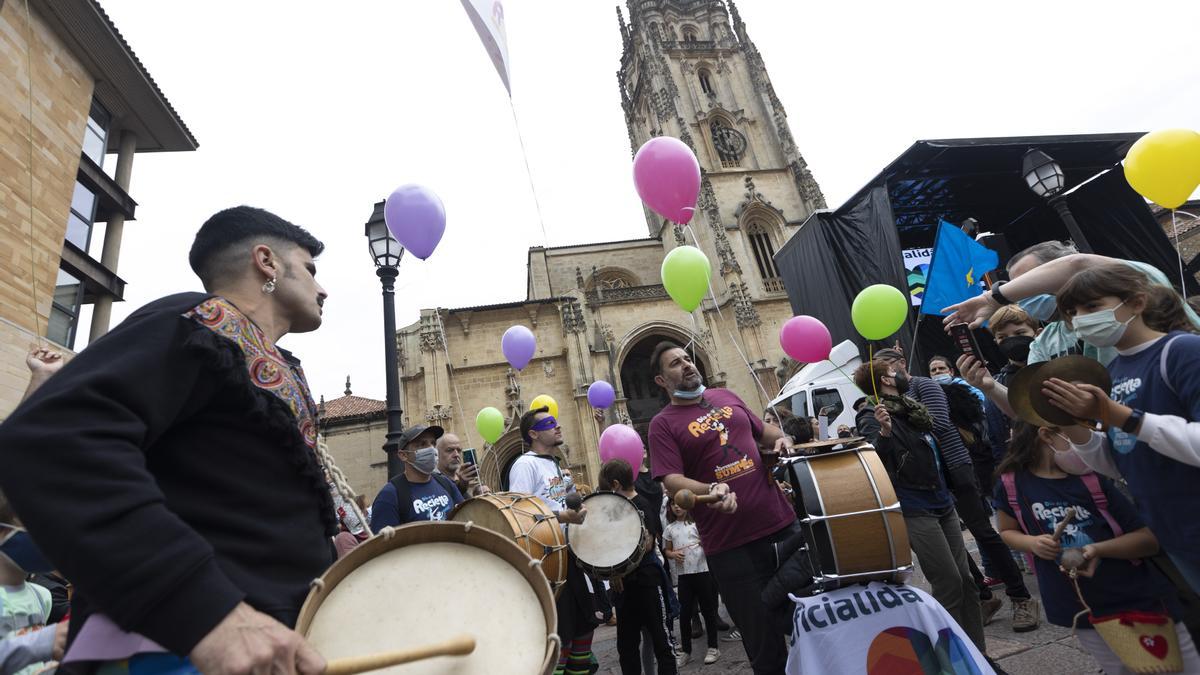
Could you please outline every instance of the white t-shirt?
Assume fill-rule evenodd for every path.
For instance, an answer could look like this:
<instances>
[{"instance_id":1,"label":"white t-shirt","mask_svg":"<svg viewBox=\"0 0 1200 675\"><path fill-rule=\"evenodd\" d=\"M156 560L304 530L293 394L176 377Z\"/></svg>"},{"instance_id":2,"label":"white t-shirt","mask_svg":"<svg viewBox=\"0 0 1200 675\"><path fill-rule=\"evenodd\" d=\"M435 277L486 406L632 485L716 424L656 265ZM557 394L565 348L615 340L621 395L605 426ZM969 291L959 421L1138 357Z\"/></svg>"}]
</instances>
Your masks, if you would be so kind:
<instances>
[{"instance_id":1,"label":"white t-shirt","mask_svg":"<svg viewBox=\"0 0 1200 675\"><path fill-rule=\"evenodd\" d=\"M565 501L568 487L563 478L557 462L550 458L527 451L513 463L509 473L509 491L534 495L543 501L553 512L557 513L566 508Z\"/></svg>"},{"instance_id":2,"label":"white t-shirt","mask_svg":"<svg viewBox=\"0 0 1200 675\"><path fill-rule=\"evenodd\" d=\"M956 622L936 600L922 590L911 586L872 582L865 586L856 584L807 598L791 597L795 603L792 638L786 672L790 675L832 675L841 673L859 675L887 675L900 672L937 672L958 675L995 675L994 671ZM927 663L934 671L924 668Z\"/></svg>"},{"instance_id":3,"label":"white t-shirt","mask_svg":"<svg viewBox=\"0 0 1200 675\"><path fill-rule=\"evenodd\" d=\"M670 549L683 551L685 559L681 562L670 558L671 570L676 576L699 573L708 572L707 560L701 545L697 525L693 522L689 523L681 520L677 520L666 526L662 537Z\"/></svg>"}]
</instances>

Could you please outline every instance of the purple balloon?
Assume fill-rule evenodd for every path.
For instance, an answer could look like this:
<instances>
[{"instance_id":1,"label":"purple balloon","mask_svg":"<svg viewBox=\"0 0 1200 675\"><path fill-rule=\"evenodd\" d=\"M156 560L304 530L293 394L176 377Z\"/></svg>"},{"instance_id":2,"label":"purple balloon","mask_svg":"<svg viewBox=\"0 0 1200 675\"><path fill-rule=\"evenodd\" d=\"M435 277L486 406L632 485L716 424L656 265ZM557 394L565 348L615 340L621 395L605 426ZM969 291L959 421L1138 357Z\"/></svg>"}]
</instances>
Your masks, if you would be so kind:
<instances>
[{"instance_id":1,"label":"purple balloon","mask_svg":"<svg viewBox=\"0 0 1200 675\"><path fill-rule=\"evenodd\" d=\"M701 180L700 168L694 153L686 144L674 137L661 136L650 139L636 153L633 164L635 186L640 197L647 206L660 215L675 223L684 224L690 221L693 215L700 190Z\"/></svg>"},{"instance_id":2,"label":"purple balloon","mask_svg":"<svg viewBox=\"0 0 1200 675\"><path fill-rule=\"evenodd\" d=\"M605 429L601 436L599 443L599 455L602 462L607 462L613 459L623 459L629 463L636 474L642 463L645 451L641 438L636 430L629 426L622 424L615 424Z\"/></svg>"},{"instance_id":3,"label":"purple balloon","mask_svg":"<svg viewBox=\"0 0 1200 675\"><path fill-rule=\"evenodd\" d=\"M531 330L521 325L514 325L505 332L502 338L501 345L503 354L510 365L517 370L523 369L533 357L536 349L536 339Z\"/></svg>"},{"instance_id":4,"label":"purple balloon","mask_svg":"<svg viewBox=\"0 0 1200 675\"><path fill-rule=\"evenodd\" d=\"M593 407L601 409L607 408L613 404L615 400L615 392L612 385L602 380L597 380L590 385L587 392L588 401Z\"/></svg>"},{"instance_id":5,"label":"purple balloon","mask_svg":"<svg viewBox=\"0 0 1200 675\"><path fill-rule=\"evenodd\" d=\"M409 183L398 188L386 199L384 213L386 225L399 243L410 253L423 260L427 259L437 247L444 233L446 217L444 207L438 196L426 187Z\"/></svg>"}]
</instances>

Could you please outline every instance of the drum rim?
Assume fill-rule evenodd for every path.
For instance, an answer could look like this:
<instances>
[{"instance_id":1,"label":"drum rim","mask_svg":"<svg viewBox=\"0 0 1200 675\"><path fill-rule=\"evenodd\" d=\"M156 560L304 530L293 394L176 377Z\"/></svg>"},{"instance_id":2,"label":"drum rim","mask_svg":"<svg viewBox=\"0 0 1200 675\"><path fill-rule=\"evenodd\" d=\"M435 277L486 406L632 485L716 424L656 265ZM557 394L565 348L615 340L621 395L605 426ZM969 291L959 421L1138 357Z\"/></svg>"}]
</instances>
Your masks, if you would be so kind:
<instances>
[{"instance_id":1,"label":"drum rim","mask_svg":"<svg viewBox=\"0 0 1200 675\"><path fill-rule=\"evenodd\" d=\"M646 552L646 541L651 535L642 521L639 543L631 555L619 563L608 566L597 566L589 563L582 559L571 545L571 532L574 525L567 525L565 538L568 548L575 557L576 563L588 573L605 580L609 580L621 576L635 568L639 565ZM637 508L631 499L620 493L609 490L599 490L583 497L581 501L585 504L591 498L605 496L613 496L624 500L638 512Z\"/></svg>"},{"instance_id":2,"label":"drum rim","mask_svg":"<svg viewBox=\"0 0 1200 675\"><path fill-rule=\"evenodd\" d=\"M557 633L557 610L555 594L547 577L540 569L541 563L534 560L512 540L486 528L475 526L473 522L441 521L424 521L393 528L385 528L357 546L335 562L319 577L312 582L310 590L299 612L295 628L296 632L306 637L316 613L324 601L337 585L364 564L389 551L423 543L455 543L482 548L510 564L531 586L543 610L547 632L547 647L541 673L550 674L557 664L561 640ZM477 546L480 539L488 542L489 546Z\"/></svg>"}]
</instances>

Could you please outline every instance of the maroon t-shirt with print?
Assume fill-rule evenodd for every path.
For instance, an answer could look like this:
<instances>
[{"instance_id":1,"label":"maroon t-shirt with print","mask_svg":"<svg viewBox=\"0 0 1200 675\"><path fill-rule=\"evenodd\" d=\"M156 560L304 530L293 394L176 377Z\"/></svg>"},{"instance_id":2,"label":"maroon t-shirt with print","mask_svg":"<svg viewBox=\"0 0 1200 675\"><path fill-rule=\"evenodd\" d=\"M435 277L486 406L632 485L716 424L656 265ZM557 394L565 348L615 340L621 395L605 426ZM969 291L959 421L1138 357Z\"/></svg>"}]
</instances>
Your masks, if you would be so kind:
<instances>
[{"instance_id":1,"label":"maroon t-shirt with print","mask_svg":"<svg viewBox=\"0 0 1200 675\"><path fill-rule=\"evenodd\" d=\"M762 436L763 424L735 394L725 389L707 389L696 405L669 405L653 418L649 432L651 470L654 478L660 479L670 474L679 474L702 483L725 482L736 495L738 507L734 514L725 514L707 506L697 506L693 512L705 554L720 553L780 530L795 520L796 514L762 462L756 439Z\"/></svg>"}]
</instances>

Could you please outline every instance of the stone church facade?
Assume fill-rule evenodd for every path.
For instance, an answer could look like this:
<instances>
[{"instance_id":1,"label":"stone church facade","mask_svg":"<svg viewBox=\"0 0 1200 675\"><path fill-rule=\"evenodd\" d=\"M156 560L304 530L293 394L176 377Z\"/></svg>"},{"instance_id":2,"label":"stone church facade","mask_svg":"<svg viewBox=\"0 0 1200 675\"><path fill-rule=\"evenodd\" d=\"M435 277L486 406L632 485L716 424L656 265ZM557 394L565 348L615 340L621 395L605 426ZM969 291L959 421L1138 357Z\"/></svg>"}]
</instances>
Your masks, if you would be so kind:
<instances>
[{"instance_id":1,"label":"stone church facade","mask_svg":"<svg viewBox=\"0 0 1200 675\"><path fill-rule=\"evenodd\" d=\"M528 249L526 298L493 306L423 309L418 322L397 331L404 424L440 424L479 450L484 481L496 489L512 461L523 451L516 424L534 397L547 393L559 403L565 458L579 480L593 484L599 472L598 443L600 428L585 397L588 385L600 378L615 386L618 403L608 410L605 423L625 422L644 432L661 403L647 359L659 340L691 343L710 386L728 386L754 408L763 409L791 368L777 341L779 327L792 313L773 255L813 211L825 207L824 198L796 145L762 59L731 0L627 0L628 17L617 8L623 48L617 78L632 152L653 136L679 137L693 149L703 170L702 188L696 213L688 228L677 227L646 209L647 238ZM665 254L682 244L698 245L713 264L712 297L690 315L669 300L658 273ZM499 347L503 332L515 323L529 327L537 337L537 355L521 373L508 368ZM484 445L474 427L474 415L485 406L496 406L508 417L508 431L493 445ZM381 451L369 470L356 472L355 488L373 496L387 479ZM330 449L342 462L340 445L354 442L354 433L330 436Z\"/></svg>"}]
</instances>

